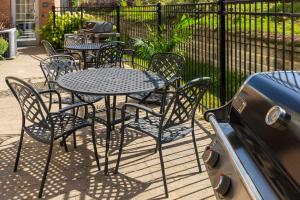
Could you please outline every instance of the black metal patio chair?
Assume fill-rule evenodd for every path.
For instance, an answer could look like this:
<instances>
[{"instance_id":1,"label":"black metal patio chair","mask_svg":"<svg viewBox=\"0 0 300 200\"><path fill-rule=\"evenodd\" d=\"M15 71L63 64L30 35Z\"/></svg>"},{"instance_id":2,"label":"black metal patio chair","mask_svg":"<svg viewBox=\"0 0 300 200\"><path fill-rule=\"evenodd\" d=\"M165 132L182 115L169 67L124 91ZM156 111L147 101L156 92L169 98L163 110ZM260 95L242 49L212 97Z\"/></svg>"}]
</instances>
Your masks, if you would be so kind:
<instances>
[{"instance_id":1,"label":"black metal patio chair","mask_svg":"<svg viewBox=\"0 0 300 200\"><path fill-rule=\"evenodd\" d=\"M40 198L42 197L44 185L45 183L52 154L54 141L61 139L66 147L66 138L71 134L77 130L86 127L91 127L91 131L95 157L99 171L100 167L96 144L96 140L94 128L94 118L90 121L87 120L69 111L90 105L95 113L95 107L91 104L84 103L82 102L62 108L60 103L58 112L50 112L39 94L52 93L57 95L60 102L60 95L56 90L49 90L41 92L37 92L33 87L24 81L14 77L6 77L5 79L8 86L16 98L20 106L22 113L22 126L18 149L14 168L14 172L17 171L22 145L24 135L24 131L31 137L39 142L49 145L49 149L46 163L42 179L38 196Z\"/></svg>"},{"instance_id":2,"label":"black metal patio chair","mask_svg":"<svg viewBox=\"0 0 300 200\"><path fill-rule=\"evenodd\" d=\"M122 60L123 56L124 44L123 42L115 41L111 42L109 42L104 44L98 51L96 57L96 64L95 68L99 68L118 67L122 67Z\"/></svg>"},{"instance_id":3,"label":"black metal patio chair","mask_svg":"<svg viewBox=\"0 0 300 200\"><path fill-rule=\"evenodd\" d=\"M58 91L61 95L61 93L65 93L67 92L57 86L56 82L59 77L71 72L73 72L78 70L78 68L75 61L73 57L66 55L58 56L60 55L55 55L44 59L40 62L40 66L46 80L46 83L48 87L48 89ZM93 95L89 95L77 93L75 94L71 93L65 97L61 98L61 103L66 104L72 104L83 101L83 102L88 103L95 103L103 99L105 97ZM55 103L52 98L52 94L49 94L49 105L48 109L51 110L52 103ZM74 132L73 135L74 148L76 148L76 136ZM86 110L86 115L87 113L87 108ZM67 152L68 148L66 148Z\"/></svg>"},{"instance_id":4,"label":"black metal patio chair","mask_svg":"<svg viewBox=\"0 0 300 200\"><path fill-rule=\"evenodd\" d=\"M80 68L80 62L82 59L82 57L80 53L78 52L74 52L64 49L57 49L56 51L49 41L45 40L42 40L41 43L43 46L46 52L47 56L62 55L69 55L73 57L79 65ZM82 39L76 39L77 42ZM75 40L72 40L72 42L74 42ZM71 41L71 40L69 41L70 43Z\"/></svg>"},{"instance_id":5,"label":"black metal patio chair","mask_svg":"<svg viewBox=\"0 0 300 200\"><path fill-rule=\"evenodd\" d=\"M172 53L158 53L156 54L155 54L150 58L149 65L147 70L150 71L163 75L166 78L168 87L172 87L176 89L180 84L180 80L183 74L186 65L186 61L184 57L178 54ZM160 91L141 93L128 95L128 98L129 97L136 100L140 103L145 103L162 105L162 102L163 92L161 89ZM169 93L166 97L167 101L170 97L170 96ZM127 103L127 98L126 101Z\"/></svg>"},{"instance_id":6,"label":"black metal patio chair","mask_svg":"<svg viewBox=\"0 0 300 200\"><path fill-rule=\"evenodd\" d=\"M74 72L79 70L77 66L76 67L76 62L74 58L70 56L66 55L55 55L44 59L40 62L40 66L46 80L49 89L54 89L59 91L63 91L56 84L56 82L59 77L71 72ZM81 101L83 101L87 103L94 103L104 98L102 96L90 95L76 93L75 96ZM74 99L66 98L63 102L63 103L70 104L74 103Z\"/></svg>"},{"instance_id":7,"label":"black metal patio chair","mask_svg":"<svg viewBox=\"0 0 300 200\"><path fill-rule=\"evenodd\" d=\"M125 128L128 128L136 130L146 134L152 137L156 140L156 148L159 152L162 173L165 192L166 197L168 197L168 191L165 173L162 150L162 144L166 144L183 137L192 132L192 135L194 146L199 172L202 172L197 148L194 130L194 124L195 112L202 98L209 86L210 78L204 77L195 79L176 89L166 108L165 112L161 113L156 112L149 108L140 104L126 103L122 108L122 117L125 117L125 111L129 108L135 109L137 114L133 120L125 124L125 120L122 120L121 133L121 138L117 162L116 164L115 173L118 173L119 166L124 142ZM141 111L145 112L145 116L139 117ZM187 124L190 120L191 124Z\"/></svg>"}]
</instances>

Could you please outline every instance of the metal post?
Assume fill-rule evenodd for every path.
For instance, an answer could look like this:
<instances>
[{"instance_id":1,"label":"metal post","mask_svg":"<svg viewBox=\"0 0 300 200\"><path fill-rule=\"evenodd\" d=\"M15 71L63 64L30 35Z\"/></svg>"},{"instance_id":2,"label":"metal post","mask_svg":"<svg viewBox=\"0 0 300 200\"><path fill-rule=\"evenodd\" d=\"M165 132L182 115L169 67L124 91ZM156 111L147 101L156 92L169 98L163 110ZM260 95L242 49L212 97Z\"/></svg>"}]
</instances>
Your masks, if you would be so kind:
<instances>
[{"instance_id":1,"label":"metal post","mask_svg":"<svg viewBox=\"0 0 300 200\"><path fill-rule=\"evenodd\" d=\"M80 14L81 18L81 28L83 25L83 7L80 7L81 16Z\"/></svg>"},{"instance_id":2,"label":"metal post","mask_svg":"<svg viewBox=\"0 0 300 200\"><path fill-rule=\"evenodd\" d=\"M53 20L53 27L56 27L56 23L55 20L56 22L55 17L56 19L55 13L56 15L55 10L55 6L52 6L52 10Z\"/></svg>"},{"instance_id":3,"label":"metal post","mask_svg":"<svg viewBox=\"0 0 300 200\"><path fill-rule=\"evenodd\" d=\"M224 105L226 102L226 56L225 58L226 52L226 48L225 43L226 41L225 36L226 32L225 27L225 5L224 0L219 0L219 22L220 20L219 36L220 40L218 41L220 42L219 46L220 46L219 50L220 78L220 97L221 105Z\"/></svg>"},{"instance_id":4,"label":"metal post","mask_svg":"<svg viewBox=\"0 0 300 200\"><path fill-rule=\"evenodd\" d=\"M158 26L158 35L162 34L161 33L162 18L161 7L161 3L157 3L157 18L158 22L157 20Z\"/></svg>"},{"instance_id":5,"label":"metal post","mask_svg":"<svg viewBox=\"0 0 300 200\"><path fill-rule=\"evenodd\" d=\"M120 6L118 6L116 7L117 17L116 27L117 25L116 29L117 27L117 32L120 33Z\"/></svg>"}]
</instances>

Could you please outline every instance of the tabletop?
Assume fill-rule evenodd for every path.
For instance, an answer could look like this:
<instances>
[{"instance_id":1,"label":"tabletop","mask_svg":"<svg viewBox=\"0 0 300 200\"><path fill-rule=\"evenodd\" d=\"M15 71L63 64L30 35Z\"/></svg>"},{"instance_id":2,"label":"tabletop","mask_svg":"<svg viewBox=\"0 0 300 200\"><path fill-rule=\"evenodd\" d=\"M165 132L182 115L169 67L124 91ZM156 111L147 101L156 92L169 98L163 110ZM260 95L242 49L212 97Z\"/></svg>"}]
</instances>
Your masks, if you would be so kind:
<instances>
[{"instance_id":1,"label":"tabletop","mask_svg":"<svg viewBox=\"0 0 300 200\"><path fill-rule=\"evenodd\" d=\"M68 44L64 46L65 49L76 50L96 50L101 48L103 44L99 43L85 43L81 44L79 43L77 44Z\"/></svg>"},{"instance_id":2,"label":"tabletop","mask_svg":"<svg viewBox=\"0 0 300 200\"><path fill-rule=\"evenodd\" d=\"M166 83L166 79L162 76L146 71L142 71L133 69L115 68L102 68L98 69L90 69L82 71L69 73L61 77L57 80L57 84L61 87L68 91L86 94L95 95L124 95L143 92L149 92L154 90L159 89L164 87Z\"/></svg>"}]
</instances>

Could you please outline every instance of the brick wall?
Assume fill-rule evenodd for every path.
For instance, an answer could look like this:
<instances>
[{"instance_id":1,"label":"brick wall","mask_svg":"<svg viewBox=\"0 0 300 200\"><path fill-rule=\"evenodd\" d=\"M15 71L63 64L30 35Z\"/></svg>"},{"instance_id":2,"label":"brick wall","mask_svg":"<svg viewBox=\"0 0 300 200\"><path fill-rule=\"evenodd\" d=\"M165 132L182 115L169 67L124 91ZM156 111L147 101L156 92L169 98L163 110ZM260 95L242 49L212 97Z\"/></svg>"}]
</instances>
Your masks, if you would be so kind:
<instances>
[{"instance_id":1,"label":"brick wall","mask_svg":"<svg viewBox=\"0 0 300 200\"><path fill-rule=\"evenodd\" d=\"M53 0L40 0L39 3L39 25L40 27L46 24L48 19L49 13L50 12L53 5Z\"/></svg>"},{"instance_id":2,"label":"brick wall","mask_svg":"<svg viewBox=\"0 0 300 200\"><path fill-rule=\"evenodd\" d=\"M6 16L9 16L11 19L10 8L10 0L0 0L0 14L2 14Z\"/></svg>"}]
</instances>

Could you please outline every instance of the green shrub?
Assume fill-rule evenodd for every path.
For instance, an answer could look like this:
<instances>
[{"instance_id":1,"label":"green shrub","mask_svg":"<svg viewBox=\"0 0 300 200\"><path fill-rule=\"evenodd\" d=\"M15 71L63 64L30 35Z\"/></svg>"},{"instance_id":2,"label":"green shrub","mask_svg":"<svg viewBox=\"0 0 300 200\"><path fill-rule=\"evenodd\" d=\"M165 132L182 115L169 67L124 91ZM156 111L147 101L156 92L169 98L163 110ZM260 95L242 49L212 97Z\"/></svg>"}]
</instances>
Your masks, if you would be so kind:
<instances>
[{"instance_id":1,"label":"green shrub","mask_svg":"<svg viewBox=\"0 0 300 200\"><path fill-rule=\"evenodd\" d=\"M8 47L8 43L4 38L0 37L0 60L3 60L4 59L3 54L7 51Z\"/></svg>"},{"instance_id":2,"label":"green shrub","mask_svg":"<svg viewBox=\"0 0 300 200\"><path fill-rule=\"evenodd\" d=\"M135 38L135 42L136 52L139 57L143 59L149 59L153 54L158 53L170 52L183 53L178 49L179 45L187 43L192 37L192 30L188 27L194 24L198 21L183 15L179 22L175 26L172 30L168 32L168 30L163 26L160 27L160 34L157 34L155 30L148 26L149 34L148 38L145 39L141 38Z\"/></svg>"},{"instance_id":3,"label":"green shrub","mask_svg":"<svg viewBox=\"0 0 300 200\"><path fill-rule=\"evenodd\" d=\"M86 14L85 13L82 20L80 14L76 14L76 13L71 14L70 12L66 12L65 14L61 15L56 15L55 18L55 26L54 28L53 21L53 16L50 12L49 17L46 25L41 28L40 31L42 38L50 42L54 47L55 48L63 48L64 34L67 34L76 32L80 28L82 23L88 20L94 19L93 18L93 16Z\"/></svg>"}]
</instances>

